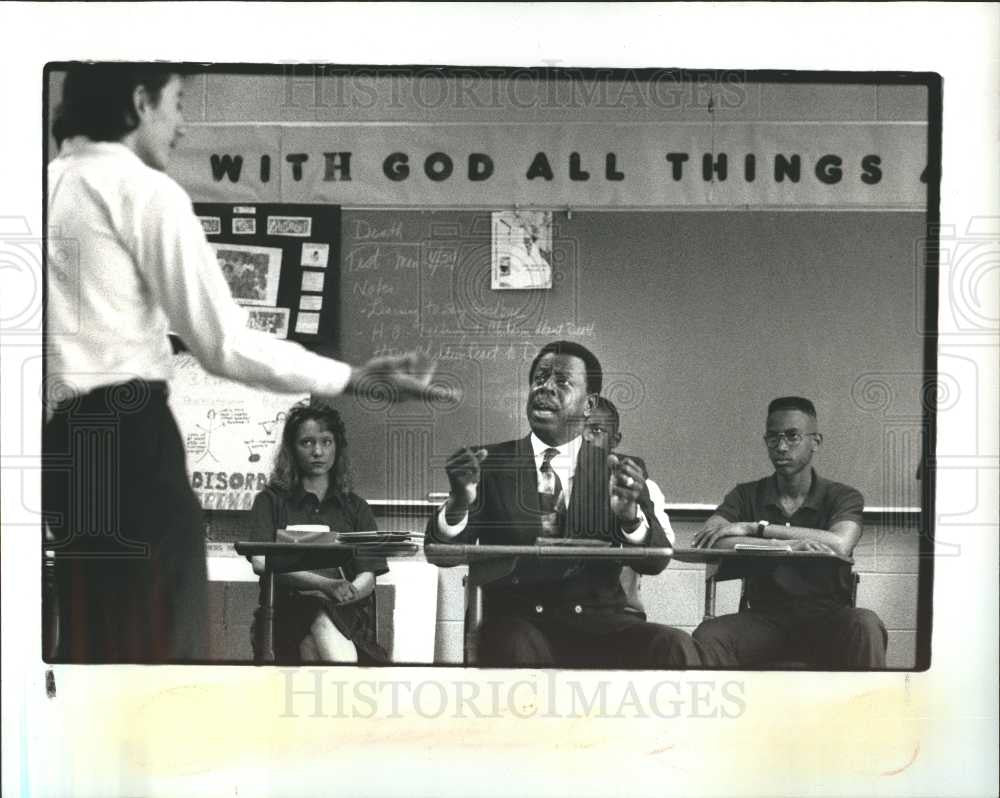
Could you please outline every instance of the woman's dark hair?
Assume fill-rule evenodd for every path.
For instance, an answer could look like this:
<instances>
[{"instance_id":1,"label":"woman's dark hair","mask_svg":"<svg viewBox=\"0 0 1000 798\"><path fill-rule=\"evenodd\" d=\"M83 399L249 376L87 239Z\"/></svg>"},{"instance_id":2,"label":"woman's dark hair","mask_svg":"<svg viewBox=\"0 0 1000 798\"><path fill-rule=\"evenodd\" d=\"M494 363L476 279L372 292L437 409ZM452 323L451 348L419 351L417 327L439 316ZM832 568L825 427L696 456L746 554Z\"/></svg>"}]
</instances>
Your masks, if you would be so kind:
<instances>
[{"instance_id":1,"label":"woman's dark hair","mask_svg":"<svg viewBox=\"0 0 1000 798\"><path fill-rule=\"evenodd\" d=\"M345 426L338 411L322 400L311 399L297 403L290 409L284 425L280 447L269 480L268 486L289 494L302 482L295 455L295 441L302 425L307 421L312 420L333 434L336 446L335 462L330 472L330 481L327 494L348 494L352 489L350 461Z\"/></svg>"},{"instance_id":2,"label":"woman's dark hair","mask_svg":"<svg viewBox=\"0 0 1000 798\"><path fill-rule=\"evenodd\" d=\"M52 129L53 136L59 145L67 138L82 135L94 141L119 141L139 125L133 95L138 86L144 87L154 103L158 103L163 88L172 76L185 74L186 70L177 64L159 63L74 63L67 69L62 89L62 99L56 111Z\"/></svg>"}]
</instances>

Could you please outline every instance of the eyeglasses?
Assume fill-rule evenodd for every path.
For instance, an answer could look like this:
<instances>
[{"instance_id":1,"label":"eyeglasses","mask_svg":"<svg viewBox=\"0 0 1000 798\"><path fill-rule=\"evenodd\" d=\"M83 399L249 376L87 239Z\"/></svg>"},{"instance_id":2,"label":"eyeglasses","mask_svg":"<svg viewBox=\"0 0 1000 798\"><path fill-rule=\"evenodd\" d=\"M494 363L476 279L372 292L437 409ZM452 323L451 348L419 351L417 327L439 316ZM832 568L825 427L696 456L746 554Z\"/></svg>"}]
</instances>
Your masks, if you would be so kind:
<instances>
[{"instance_id":1,"label":"eyeglasses","mask_svg":"<svg viewBox=\"0 0 1000 798\"><path fill-rule=\"evenodd\" d=\"M782 440L790 447L796 446L802 442L805 437L811 437L816 435L816 433L803 433L796 431L790 431L779 433L769 433L764 435L764 440L768 448L776 448Z\"/></svg>"}]
</instances>

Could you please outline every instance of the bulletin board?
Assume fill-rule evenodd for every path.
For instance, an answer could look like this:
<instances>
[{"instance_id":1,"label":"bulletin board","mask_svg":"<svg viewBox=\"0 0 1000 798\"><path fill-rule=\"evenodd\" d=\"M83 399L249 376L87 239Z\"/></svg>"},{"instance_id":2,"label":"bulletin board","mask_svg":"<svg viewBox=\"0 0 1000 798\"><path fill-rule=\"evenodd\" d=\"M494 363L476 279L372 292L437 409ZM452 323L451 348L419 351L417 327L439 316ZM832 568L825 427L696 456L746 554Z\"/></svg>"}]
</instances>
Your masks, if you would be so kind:
<instances>
[{"instance_id":1,"label":"bulletin board","mask_svg":"<svg viewBox=\"0 0 1000 798\"><path fill-rule=\"evenodd\" d=\"M340 210L337 206L293 204L195 203L194 208L208 239L224 262L232 294L249 314L248 322L278 337L293 341L325 355L335 352L339 330L337 323L340 286ZM185 447L189 480L202 507L207 510L249 510L255 496L268 479L288 408L306 396L269 392L207 373L188 352L175 354L173 386L170 401Z\"/></svg>"},{"instance_id":2,"label":"bulletin board","mask_svg":"<svg viewBox=\"0 0 1000 798\"><path fill-rule=\"evenodd\" d=\"M340 283L340 208L333 205L274 203L194 203L194 211L201 221L208 241L220 255L220 268L226 267L234 298L247 309L253 323L271 332L317 351L332 351L337 345L338 327L336 322ZM280 276L275 273L274 262L280 265Z\"/></svg>"}]
</instances>

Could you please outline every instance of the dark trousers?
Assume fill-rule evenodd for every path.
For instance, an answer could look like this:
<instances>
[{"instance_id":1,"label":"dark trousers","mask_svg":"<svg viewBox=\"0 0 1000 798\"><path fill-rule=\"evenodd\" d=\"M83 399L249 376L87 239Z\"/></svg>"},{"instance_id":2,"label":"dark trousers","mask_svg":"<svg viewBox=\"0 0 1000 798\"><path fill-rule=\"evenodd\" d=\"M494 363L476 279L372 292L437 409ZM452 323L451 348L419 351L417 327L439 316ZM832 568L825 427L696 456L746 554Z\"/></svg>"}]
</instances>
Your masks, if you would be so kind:
<instances>
[{"instance_id":1,"label":"dark trousers","mask_svg":"<svg viewBox=\"0 0 1000 798\"><path fill-rule=\"evenodd\" d=\"M44 609L46 628L56 622L58 638L54 661L81 663L166 662L207 659L207 581L202 512L186 476L184 447L167 403L166 385L134 381L101 389L63 402L45 425L43 436L43 507L47 529L44 548L54 553L54 590L47 593Z\"/></svg>"},{"instance_id":2,"label":"dark trousers","mask_svg":"<svg viewBox=\"0 0 1000 798\"><path fill-rule=\"evenodd\" d=\"M823 612L800 612L777 610L748 610L704 621L695 629L693 636L700 646L705 666L732 667L764 665L778 661L796 660L820 667L862 669L881 669L885 667L887 633L879 617L871 610L848 607L842 607Z\"/></svg>"},{"instance_id":3,"label":"dark trousers","mask_svg":"<svg viewBox=\"0 0 1000 798\"><path fill-rule=\"evenodd\" d=\"M478 655L481 665L500 667L590 667L610 669L663 668L688 668L699 667L701 660L696 644L687 633L667 626L638 620L634 615L625 615L622 623L611 623L613 618L597 616L594 628L587 628L585 624L512 616L485 619L479 631Z\"/></svg>"}]
</instances>

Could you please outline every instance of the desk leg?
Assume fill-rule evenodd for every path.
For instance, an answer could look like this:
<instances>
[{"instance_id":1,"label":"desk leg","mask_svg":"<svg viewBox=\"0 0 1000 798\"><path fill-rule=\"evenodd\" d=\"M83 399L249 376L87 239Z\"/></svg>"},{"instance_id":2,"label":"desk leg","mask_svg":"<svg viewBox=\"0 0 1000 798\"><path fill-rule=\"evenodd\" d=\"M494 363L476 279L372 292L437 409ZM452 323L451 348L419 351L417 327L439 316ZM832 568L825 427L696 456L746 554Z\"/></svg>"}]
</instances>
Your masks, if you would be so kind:
<instances>
[{"instance_id":1,"label":"desk leg","mask_svg":"<svg viewBox=\"0 0 1000 798\"><path fill-rule=\"evenodd\" d=\"M60 621L60 612L57 582L55 555L45 551L43 561L43 657L47 659L55 659L59 651Z\"/></svg>"},{"instance_id":2,"label":"desk leg","mask_svg":"<svg viewBox=\"0 0 1000 798\"><path fill-rule=\"evenodd\" d=\"M465 602L463 640L463 664L467 667L471 667L477 664L477 638L478 628L481 618L481 590L470 573L463 578Z\"/></svg>"},{"instance_id":3,"label":"desk leg","mask_svg":"<svg viewBox=\"0 0 1000 798\"><path fill-rule=\"evenodd\" d=\"M716 578L719 568L719 563L706 562L705 580L704 605L704 620L708 620L715 617L716 592Z\"/></svg>"},{"instance_id":4,"label":"desk leg","mask_svg":"<svg viewBox=\"0 0 1000 798\"><path fill-rule=\"evenodd\" d=\"M256 663L272 663L276 660L274 648L274 633L275 611L274 605L275 587L275 573L265 565L265 571L262 577L263 593L256 630L257 635L256 656Z\"/></svg>"}]
</instances>

